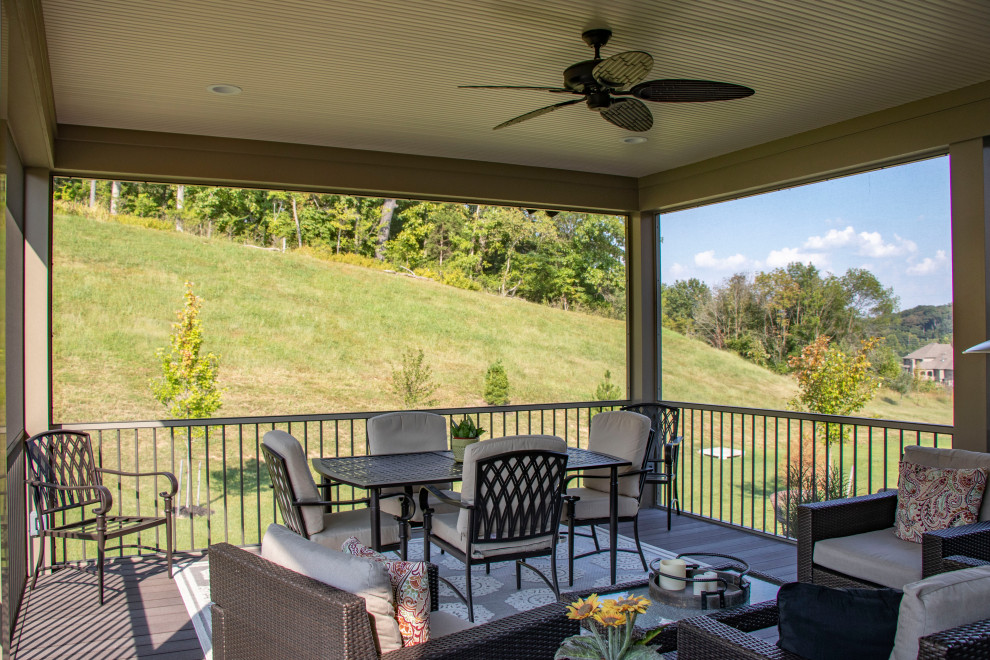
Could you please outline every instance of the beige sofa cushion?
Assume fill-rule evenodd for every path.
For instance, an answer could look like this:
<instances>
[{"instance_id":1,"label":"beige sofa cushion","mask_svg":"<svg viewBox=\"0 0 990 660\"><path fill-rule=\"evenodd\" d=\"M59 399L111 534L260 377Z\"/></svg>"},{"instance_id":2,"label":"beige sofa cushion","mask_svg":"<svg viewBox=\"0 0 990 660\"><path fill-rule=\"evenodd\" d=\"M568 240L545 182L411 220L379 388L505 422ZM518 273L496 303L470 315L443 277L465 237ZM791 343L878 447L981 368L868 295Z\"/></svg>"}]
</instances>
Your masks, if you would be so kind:
<instances>
[{"instance_id":1,"label":"beige sofa cushion","mask_svg":"<svg viewBox=\"0 0 990 660\"><path fill-rule=\"evenodd\" d=\"M990 471L990 454L957 449L946 449L916 446L906 446L901 460L907 462L934 467L945 468L981 468ZM990 520L990 487L984 491L982 503L979 514L979 521Z\"/></svg>"},{"instance_id":2,"label":"beige sofa cushion","mask_svg":"<svg viewBox=\"0 0 990 660\"><path fill-rule=\"evenodd\" d=\"M592 419L589 435L589 449L598 452L625 459L631 462L631 466L619 470L620 476L624 471L638 470L642 468L651 429L651 421L649 417L630 411L607 411L596 414ZM619 494L628 497L639 498L640 474L625 478L619 478ZM584 487L608 493L610 491L609 479L591 479L584 482ZM588 470L589 475L610 475L610 469Z\"/></svg>"},{"instance_id":3,"label":"beige sofa cushion","mask_svg":"<svg viewBox=\"0 0 990 660\"><path fill-rule=\"evenodd\" d=\"M447 423L445 418L437 414L424 412L395 412L374 416L367 421L367 429L370 455L376 455L432 451L448 450L447 431Z\"/></svg>"},{"instance_id":4,"label":"beige sofa cushion","mask_svg":"<svg viewBox=\"0 0 990 660\"><path fill-rule=\"evenodd\" d=\"M822 540L816 543L813 552L814 564L863 580L893 588L900 589L906 584L920 580L922 576L922 545L902 540L895 535L894 527L864 533Z\"/></svg>"},{"instance_id":5,"label":"beige sofa cushion","mask_svg":"<svg viewBox=\"0 0 990 660\"><path fill-rule=\"evenodd\" d=\"M300 501L318 501L322 499L317 488L304 451L299 441L286 432L279 430L270 430L263 437L263 443L284 458L296 499ZM300 506L301 514L307 533L311 535L321 531L324 523L324 509L322 505L315 506Z\"/></svg>"},{"instance_id":6,"label":"beige sofa cushion","mask_svg":"<svg viewBox=\"0 0 990 660\"><path fill-rule=\"evenodd\" d=\"M982 566L940 574L905 585L900 607L894 648L890 660L916 660L919 652L919 638L941 631L990 618L990 566Z\"/></svg>"},{"instance_id":7,"label":"beige sofa cushion","mask_svg":"<svg viewBox=\"0 0 990 660\"><path fill-rule=\"evenodd\" d=\"M473 627L475 625L468 621L450 613L443 611L433 611L430 616L431 624L431 639L435 639L447 635L463 631Z\"/></svg>"},{"instance_id":8,"label":"beige sofa cushion","mask_svg":"<svg viewBox=\"0 0 990 660\"><path fill-rule=\"evenodd\" d=\"M403 647L398 622L394 619L395 610L393 592L390 579L383 565L369 559L353 556L309 541L280 525L272 524L268 528L262 542L261 556L274 563L364 599L373 631L377 638L380 654Z\"/></svg>"},{"instance_id":9,"label":"beige sofa cushion","mask_svg":"<svg viewBox=\"0 0 990 660\"><path fill-rule=\"evenodd\" d=\"M566 494L570 496L576 496L580 498L575 504L575 518L579 520L584 519L600 519L609 517L609 493L587 488L569 488ZM639 508L639 502L634 498L618 495L618 517L631 517L636 515ZM567 508L564 507L562 520L566 522L567 518Z\"/></svg>"}]
</instances>

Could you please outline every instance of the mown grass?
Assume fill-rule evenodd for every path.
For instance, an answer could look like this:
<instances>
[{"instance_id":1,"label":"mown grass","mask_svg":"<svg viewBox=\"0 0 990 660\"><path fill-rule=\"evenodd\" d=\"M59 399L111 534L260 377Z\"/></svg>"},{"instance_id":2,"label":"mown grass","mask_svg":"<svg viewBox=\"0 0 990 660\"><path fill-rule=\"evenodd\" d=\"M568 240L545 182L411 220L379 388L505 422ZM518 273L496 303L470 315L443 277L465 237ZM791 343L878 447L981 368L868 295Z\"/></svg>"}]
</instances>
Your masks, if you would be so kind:
<instances>
[{"instance_id":1,"label":"mown grass","mask_svg":"<svg viewBox=\"0 0 990 660\"><path fill-rule=\"evenodd\" d=\"M445 407L482 406L483 373L490 362L501 358L509 374L512 404L589 400L607 368L617 384L625 381L625 323L569 312L299 254L262 251L234 243L61 214L55 218L53 269L53 413L56 423L158 419L164 414L146 385L157 373L156 349L165 345L187 279L203 299L205 349L222 354L220 377L226 392L220 416L280 415L397 409L404 406L388 387L391 370L403 350L423 348L438 385L436 401ZM121 432L103 433L98 439L101 460L109 467L184 470L183 494L211 513L178 523L178 548L201 548L216 540L253 544L275 516L267 474L256 447L267 426L211 427L209 440L164 429ZM765 496L781 487L780 474L786 474L786 435L755 435L720 419L685 447L685 503L694 502L693 510L750 525L774 527ZM797 391L792 378L771 373L736 356L667 330L663 332L664 399L782 410ZM306 442L309 456L364 454L364 421L353 423L316 422L281 426ZM951 399L941 394L900 396L884 390L860 416L951 424ZM566 433L570 444L586 446L589 420L559 413L479 420L498 434L529 431ZM877 450L869 463L866 448L878 442L861 434L856 439L858 492L896 471L897 440L888 440L890 459ZM135 512L139 493L146 514L158 489L150 481L126 482L110 484L128 512ZM745 457L720 461L699 455L702 447L742 446ZM851 440L841 461L847 473L853 462ZM865 484L868 463L873 465L874 482ZM196 501L196 481L201 473L201 499Z\"/></svg>"}]
</instances>

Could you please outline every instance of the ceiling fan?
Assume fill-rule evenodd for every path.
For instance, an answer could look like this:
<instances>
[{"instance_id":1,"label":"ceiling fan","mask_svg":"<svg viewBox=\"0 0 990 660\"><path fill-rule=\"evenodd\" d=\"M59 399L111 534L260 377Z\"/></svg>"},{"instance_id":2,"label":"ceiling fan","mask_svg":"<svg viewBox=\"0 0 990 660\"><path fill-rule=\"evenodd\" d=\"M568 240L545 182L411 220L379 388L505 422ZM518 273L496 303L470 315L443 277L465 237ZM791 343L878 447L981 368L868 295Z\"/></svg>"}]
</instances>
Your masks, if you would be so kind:
<instances>
[{"instance_id":1,"label":"ceiling fan","mask_svg":"<svg viewBox=\"0 0 990 660\"><path fill-rule=\"evenodd\" d=\"M701 80L661 79L642 82L653 66L653 56L641 51L626 51L604 59L600 59L600 49L607 44L612 34L609 29L591 29L582 34L583 41L595 49L594 59L577 63L564 70L564 87L463 85L458 88L483 89L512 89L546 91L553 93L578 95L582 97L547 106L521 115L495 126L496 131L583 101L610 123L627 130L641 132L649 130L653 124L653 115L643 101L681 103L731 100L754 95L754 89L736 84Z\"/></svg>"}]
</instances>

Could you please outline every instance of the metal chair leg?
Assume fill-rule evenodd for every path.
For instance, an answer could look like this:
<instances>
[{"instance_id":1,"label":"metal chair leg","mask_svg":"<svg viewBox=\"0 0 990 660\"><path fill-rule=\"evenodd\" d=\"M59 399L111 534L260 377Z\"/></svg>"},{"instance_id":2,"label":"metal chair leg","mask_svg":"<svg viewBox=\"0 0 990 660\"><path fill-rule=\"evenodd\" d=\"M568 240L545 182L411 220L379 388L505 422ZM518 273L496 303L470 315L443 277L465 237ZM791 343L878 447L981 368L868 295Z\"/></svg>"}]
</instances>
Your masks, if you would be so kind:
<instances>
[{"instance_id":1,"label":"metal chair leg","mask_svg":"<svg viewBox=\"0 0 990 660\"><path fill-rule=\"evenodd\" d=\"M517 591L521 589L521 567L520 560L517 559L515 569L516 567L516 585Z\"/></svg>"},{"instance_id":2,"label":"metal chair leg","mask_svg":"<svg viewBox=\"0 0 990 660\"><path fill-rule=\"evenodd\" d=\"M574 551L574 533L573 510L573 506L569 504L568 532L568 586L573 586Z\"/></svg>"},{"instance_id":3,"label":"metal chair leg","mask_svg":"<svg viewBox=\"0 0 990 660\"><path fill-rule=\"evenodd\" d=\"M551 551L551 567L553 587L555 598L559 601L560 597L560 593L558 580L557 569L556 543L553 543Z\"/></svg>"},{"instance_id":4,"label":"metal chair leg","mask_svg":"<svg viewBox=\"0 0 990 660\"><path fill-rule=\"evenodd\" d=\"M638 530L638 515L633 519L634 531L634 538L636 546L643 568L644 572L648 570L648 566L641 546ZM668 518L669 516L669 510L668 512Z\"/></svg>"},{"instance_id":5,"label":"metal chair leg","mask_svg":"<svg viewBox=\"0 0 990 660\"><path fill-rule=\"evenodd\" d=\"M172 501L170 497L165 497L166 538L166 550L168 573L169 578L173 580L173 529L172 506Z\"/></svg>"},{"instance_id":6,"label":"metal chair leg","mask_svg":"<svg viewBox=\"0 0 990 660\"><path fill-rule=\"evenodd\" d=\"M45 539L42 537L39 544L39 554L36 563L30 586L30 590L34 590L39 573L43 568L43 562L45 550Z\"/></svg>"},{"instance_id":7,"label":"metal chair leg","mask_svg":"<svg viewBox=\"0 0 990 660\"><path fill-rule=\"evenodd\" d=\"M471 567L469 557L465 557L466 579L465 588L466 586L466 594L468 614L468 620L472 623L474 623L473 601L471 578Z\"/></svg>"},{"instance_id":8,"label":"metal chair leg","mask_svg":"<svg viewBox=\"0 0 990 660\"><path fill-rule=\"evenodd\" d=\"M105 518L97 517L97 526L98 575L99 595L99 604L101 607L104 603L104 572L105 550Z\"/></svg>"}]
</instances>

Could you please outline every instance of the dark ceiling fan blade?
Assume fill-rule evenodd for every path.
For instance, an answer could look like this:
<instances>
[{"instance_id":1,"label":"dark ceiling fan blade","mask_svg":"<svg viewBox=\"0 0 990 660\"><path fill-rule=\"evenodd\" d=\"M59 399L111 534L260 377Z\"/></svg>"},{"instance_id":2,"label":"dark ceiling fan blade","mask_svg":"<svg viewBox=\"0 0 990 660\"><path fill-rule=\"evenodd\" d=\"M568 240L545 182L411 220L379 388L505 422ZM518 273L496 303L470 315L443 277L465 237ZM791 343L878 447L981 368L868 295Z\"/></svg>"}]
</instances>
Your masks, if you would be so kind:
<instances>
[{"instance_id":1,"label":"dark ceiling fan blade","mask_svg":"<svg viewBox=\"0 0 990 660\"><path fill-rule=\"evenodd\" d=\"M526 90L547 91L561 93L576 93L570 90L564 88L554 87L530 86L498 86L476 85L463 85L457 87L464 89L511 89Z\"/></svg>"},{"instance_id":2,"label":"dark ceiling fan blade","mask_svg":"<svg viewBox=\"0 0 990 660\"><path fill-rule=\"evenodd\" d=\"M603 60L595 66L592 72L594 79L609 87L616 88L628 86L643 80L653 67L653 58L647 53L640 51L628 51L611 56Z\"/></svg>"},{"instance_id":3,"label":"dark ceiling fan blade","mask_svg":"<svg viewBox=\"0 0 990 660\"><path fill-rule=\"evenodd\" d=\"M624 94L630 94L640 99L656 102L706 102L731 100L748 97L756 92L752 89L738 84L699 80L673 79L664 79L643 82L636 85L627 92L620 92Z\"/></svg>"},{"instance_id":4,"label":"dark ceiling fan blade","mask_svg":"<svg viewBox=\"0 0 990 660\"><path fill-rule=\"evenodd\" d=\"M637 132L648 131L653 125L653 115L643 102L636 99L614 99L610 107L601 111L601 116L611 123L624 129Z\"/></svg>"},{"instance_id":5,"label":"dark ceiling fan blade","mask_svg":"<svg viewBox=\"0 0 990 660\"><path fill-rule=\"evenodd\" d=\"M583 98L571 100L541 108L527 113L514 118L495 126L493 130L496 130L517 124L553 111L566 106L575 104L583 101Z\"/></svg>"}]
</instances>

